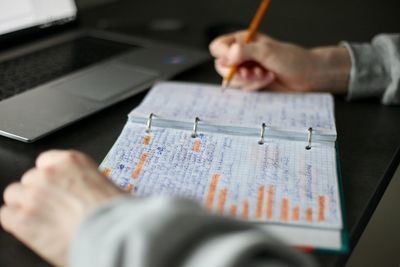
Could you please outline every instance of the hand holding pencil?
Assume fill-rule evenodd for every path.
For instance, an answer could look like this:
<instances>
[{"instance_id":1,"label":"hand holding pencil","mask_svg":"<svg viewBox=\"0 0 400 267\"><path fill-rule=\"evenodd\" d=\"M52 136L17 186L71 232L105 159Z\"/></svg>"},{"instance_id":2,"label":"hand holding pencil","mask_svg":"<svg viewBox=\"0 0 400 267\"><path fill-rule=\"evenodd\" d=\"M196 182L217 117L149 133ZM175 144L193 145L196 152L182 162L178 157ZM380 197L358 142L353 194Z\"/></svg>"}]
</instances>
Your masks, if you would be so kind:
<instances>
[{"instance_id":1,"label":"hand holding pencil","mask_svg":"<svg viewBox=\"0 0 400 267\"><path fill-rule=\"evenodd\" d=\"M262 0L262 1L250 25L244 41L246 45L247 44L250 43L254 38L260 25L263 18L271 2L271 0ZM225 77L224 76L222 87L224 88L228 86L236 72L237 72L237 66L233 66Z\"/></svg>"},{"instance_id":2,"label":"hand holding pencil","mask_svg":"<svg viewBox=\"0 0 400 267\"><path fill-rule=\"evenodd\" d=\"M266 89L273 91L292 91L296 92L319 91L326 91L336 93L345 93L348 87L351 64L350 57L346 48L333 46L310 49L306 49L294 44L279 41L256 31L263 16L256 16L249 30L229 34L216 38L210 45L210 52L215 58L215 67L217 71L224 79L224 84L250 91ZM263 4L270 1L264 0Z\"/></svg>"}]
</instances>

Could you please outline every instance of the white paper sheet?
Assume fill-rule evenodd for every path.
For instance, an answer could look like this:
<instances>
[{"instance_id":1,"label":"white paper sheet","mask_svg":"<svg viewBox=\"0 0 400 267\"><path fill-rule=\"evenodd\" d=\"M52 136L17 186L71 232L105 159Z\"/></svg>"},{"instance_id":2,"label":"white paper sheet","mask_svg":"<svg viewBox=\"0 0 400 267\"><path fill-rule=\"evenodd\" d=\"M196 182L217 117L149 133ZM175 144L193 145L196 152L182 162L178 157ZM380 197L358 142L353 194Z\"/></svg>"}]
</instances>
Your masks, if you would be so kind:
<instances>
[{"instance_id":1,"label":"white paper sheet","mask_svg":"<svg viewBox=\"0 0 400 267\"><path fill-rule=\"evenodd\" d=\"M222 126L245 127L256 129L253 134L258 134L258 130L264 122L267 127L288 132L294 132L303 133L302 139L307 135L308 128L312 127L315 135L326 135L330 137L326 140L336 141L336 131L334 117L333 99L331 95L326 93L316 93L296 94L261 92L248 93L233 89L228 89L222 92L221 87L203 84L164 82L155 86L146 97L140 106L131 112L129 117L147 119L150 113L154 113L159 119L172 120L193 124L195 117L200 117L202 125L209 124Z\"/></svg>"},{"instance_id":2,"label":"white paper sheet","mask_svg":"<svg viewBox=\"0 0 400 267\"><path fill-rule=\"evenodd\" d=\"M129 122L101 165L101 170L119 186L137 196L162 195L160 194L175 195L197 200L212 212L229 215L243 220L281 223L335 229L341 229L342 223L337 177L335 149L333 144L314 144L311 150L306 150L304 142L273 139L268 139L264 145L260 145L254 137L225 135L214 133L200 133L197 138L191 138L191 131L153 127L150 135L145 132L145 125Z\"/></svg>"}]
</instances>

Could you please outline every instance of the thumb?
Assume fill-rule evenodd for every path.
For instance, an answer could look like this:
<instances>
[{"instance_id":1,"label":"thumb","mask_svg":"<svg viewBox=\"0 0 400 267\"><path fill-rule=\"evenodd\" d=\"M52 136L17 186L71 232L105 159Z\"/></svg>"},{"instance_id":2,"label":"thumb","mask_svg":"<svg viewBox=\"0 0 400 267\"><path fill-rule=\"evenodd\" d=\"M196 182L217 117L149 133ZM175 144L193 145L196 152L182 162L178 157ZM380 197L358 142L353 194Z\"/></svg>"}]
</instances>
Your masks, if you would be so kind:
<instances>
[{"instance_id":1,"label":"thumb","mask_svg":"<svg viewBox=\"0 0 400 267\"><path fill-rule=\"evenodd\" d=\"M267 43L252 43L246 44L234 43L230 48L226 60L226 64L232 66L236 66L241 64L247 61L254 61L258 63L262 66L268 69L267 62L268 57L272 54L273 46Z\"/></svg>"}]
</instances>

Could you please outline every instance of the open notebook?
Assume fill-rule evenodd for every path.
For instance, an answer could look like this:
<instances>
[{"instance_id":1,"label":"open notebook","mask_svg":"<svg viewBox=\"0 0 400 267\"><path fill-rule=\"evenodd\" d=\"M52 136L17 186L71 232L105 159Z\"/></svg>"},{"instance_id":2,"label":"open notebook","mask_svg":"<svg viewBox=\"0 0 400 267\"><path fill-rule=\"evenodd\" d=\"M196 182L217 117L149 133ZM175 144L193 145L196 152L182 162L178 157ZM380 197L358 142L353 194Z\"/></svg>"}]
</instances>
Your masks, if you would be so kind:
<instances>
[{"instance_id":1,"label":"open notebook","mask_svg":"<svg viewBox=\"0 0 400 267\"><path fill-rule=\"evenodd\" d=\"M165 195L176 195L196 200L212 212L256 223L290 244L301 247L340 251L347 249L343 220L335 143L336 135L333 98L330 94L319 93L299 94L269 93L247 93L230 88L222 92L220 87L203 84L167 82L154 86L141 104L129 114L127 124L99 168L119 186L137 196Z\"/></svg>"}]
</instances>

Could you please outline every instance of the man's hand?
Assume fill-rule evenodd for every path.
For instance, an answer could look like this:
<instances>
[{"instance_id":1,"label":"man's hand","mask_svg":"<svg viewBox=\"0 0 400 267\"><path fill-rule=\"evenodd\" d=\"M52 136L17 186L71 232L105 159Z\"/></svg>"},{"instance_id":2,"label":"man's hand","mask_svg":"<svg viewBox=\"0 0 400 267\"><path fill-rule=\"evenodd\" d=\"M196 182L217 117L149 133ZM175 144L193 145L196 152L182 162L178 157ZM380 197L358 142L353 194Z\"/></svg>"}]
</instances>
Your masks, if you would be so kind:
<instances>
[{"instance_id":1,"label":"man's hand","mask_svg":"<svg viewBox=\"0 0 400 267\"><path fill-rule=\"evenodd\" d=\"M110 181L98 172L96 164L84 154L73 151L58 151L54 150L41 154L36 161L36 167L25 173L20 182L9 185L4 192L4 199L5 205L1 208L0 215L1 224L5 230L11 233L48 261L58 266L67 266L70 243L78 226L89 212L99 206L124 193L113 185Z\"/></svg>"},{"instance_id":2,"label":"man's hand","mask_svg":"<svg viewBox=\"0 0 400 267\"><path fill-rule=\"evenodd\" d=\"M337 47L327 47L312 49L305 49L299 46L278 41L265 35L259 34L255 37L254 41L248 44L243 43L247 32L243 31L222 36L214 40L210 45L210 52L215 58L215 65L216 69L221 76L226 76L231 66L238 66L238 71L231 83L232 86L239 87L250 91L254 90L267 89L275 91L294 91L298 92L313 91L329 91L337 93L342 93L346 92L349 80L351 65L350 56L345 48Z\"/></svg>"}]
</instances>

